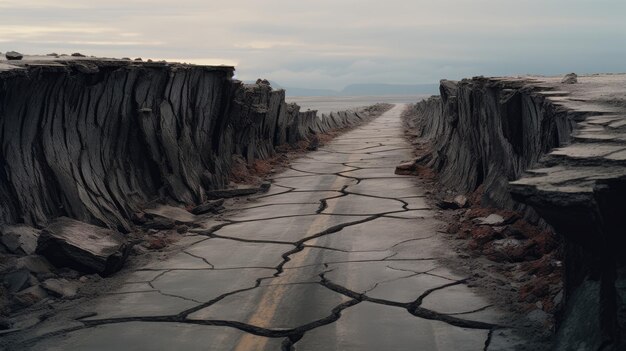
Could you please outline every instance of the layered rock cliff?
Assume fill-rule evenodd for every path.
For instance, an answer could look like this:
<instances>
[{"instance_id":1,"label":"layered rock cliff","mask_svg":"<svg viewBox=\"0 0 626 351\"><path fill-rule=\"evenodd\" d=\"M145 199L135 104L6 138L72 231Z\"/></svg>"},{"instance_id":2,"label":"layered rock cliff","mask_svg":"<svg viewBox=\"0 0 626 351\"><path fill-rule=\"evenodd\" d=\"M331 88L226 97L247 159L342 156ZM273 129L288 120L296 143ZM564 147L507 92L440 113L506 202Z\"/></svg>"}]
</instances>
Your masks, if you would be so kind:
<instances>
[{"instance_id":1,"label":"layered rock cliff","mask_svg":"<svg viewBox=\"0 0 626 351\"><path fill-rule=\"evenodd\" d=\"M318 133L360 122L365 115L349 112L318 118L314 111L300 112L298 105L286 104L284 90L275 91L264 81L248 86L232 79L234 68L116 60L46 58L39 60L26 60L0 64L0 223L23 223L41 227L54 217L64 216L128 232L132 215L145 203L155 199L184 204L197 204L204 201L206 191L227 186L233 153L250 161L271 156L276 145L298 142Z\"/></svg>"},{"instance_id":2,"label":"layered rock cliff","mask_svg":"<svg viewBox=\"0 0 626 351\"><path fill-rule=\"evenodd\" d=\"M433 141L433 158L432 165L439 174L441 182L462 192L472 192L480 186L484 188L483 204L510 208L515 206L507 191L508 181L518 179L529 166L537 162L540 157L552 148L568 140L573 127L573 122L568 116L568 111L560 110L546 100L544 92L528 93L530 87L523 81L476 78L459 82L442 81L439 97L433 97L416 105L416 113L422 117L418 122L422 137Z\"/></svg>"},{"instance_id":3,"label":"layered rock cliff","mask_svg":"<svg viewBox=\"0 0 626 351\"><path fill-rule=\"evenodd\" d=\"M476 78L459 82L441 81L441 97L433 97L414 106L419 118L413 122L432 146L431 166L438 171L443 184L462 192L472 192L482 187L482 205L523 210L530 218L538 215L556 230L565 241L565 308L560 319L555 344L556 349L576 349L603 350L624 349L626 333L626 236L626 208L623 201L626 195L626 78L623 74L581 77L575 85L556 78Z\"/></svg>"}]
</instances>

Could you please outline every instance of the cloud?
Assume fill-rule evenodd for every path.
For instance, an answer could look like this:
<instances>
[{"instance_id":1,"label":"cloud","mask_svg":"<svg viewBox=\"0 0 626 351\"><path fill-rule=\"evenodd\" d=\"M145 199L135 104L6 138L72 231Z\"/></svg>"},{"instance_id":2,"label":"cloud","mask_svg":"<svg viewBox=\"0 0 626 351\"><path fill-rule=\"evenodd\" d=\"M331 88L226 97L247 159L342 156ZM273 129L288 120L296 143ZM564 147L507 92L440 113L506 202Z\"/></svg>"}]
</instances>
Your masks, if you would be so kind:
<instances>
[{"instance_id":1,"label":"cloud","mask_svg":"<svg viewBox=\"0 0 626 351\"><path fill-rule=\"evenodd\" d=\"M484 0L441 0L436 2L421 0L319 0L312 2L285 0L241 0L229 2L214 0L123 0L91 2L73 0L0 0L0 51L17 50L27 53L74 52L111 57L176 58L190 63L236 65L239 78L247 80L262 76L286 85L339 89L350 83L408 83L435 82L442 78L456 79L476 75L501 75L525 73L556 74L568 72L626 71L626 47L620 44L626 41L626 3L622 0L530 0L520 1Z\"/></svg>"}]
</instances>

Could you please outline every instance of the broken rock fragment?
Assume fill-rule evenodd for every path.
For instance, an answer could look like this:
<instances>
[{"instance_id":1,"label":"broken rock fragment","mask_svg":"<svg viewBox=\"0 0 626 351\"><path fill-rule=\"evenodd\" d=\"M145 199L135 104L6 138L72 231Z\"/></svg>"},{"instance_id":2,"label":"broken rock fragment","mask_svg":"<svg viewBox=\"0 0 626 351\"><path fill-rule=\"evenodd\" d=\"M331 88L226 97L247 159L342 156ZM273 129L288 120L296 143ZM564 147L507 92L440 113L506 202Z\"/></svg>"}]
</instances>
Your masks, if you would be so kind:
<instances>
[{"instance_id":1,"label":"broken rock fragment","mask_svg":"<svg viewBox=\"0 0 626 351\"><path fill-rule=\"evenodd\" d=\"M497 214L490 214L490 215L486 217L476 218L475 221L480 224L485 225L492 225L496 226L501 225L505 223L505 219L501 216Z\"/></svg>"},{"instance_id":2,"label":"broken rock fragment","mask_svg":"<svg viewBox=\"0 0 626 351\"><path fill-rule=\"evenodd\" d=\"M215 212L221 208L223 208L222 207L224 203L224 199L217 199L219 200L208 201L200 205L193 208L190 212L196 215L204 214L207 213L211 212Z\"/></svg>"},{"instance_id":3,"label":"broken rock fragment","mask_svg":"<svg viewBox=\"0 0 626 351\"><path fill-rule=\"evenodd\" d=\"M37 246L37 242L40 232L38 229L25 225L4 225L0 226L0 240L10 252L17 254L25 254L30 255L34 253Z\"/></svg>"},{"instance_id":4,"label":"broken rock fragment","mask_svg":"<svg viewBox=\"0 0 626 351\"><path fill-rule=\"evenodd\" d=\"M459 195L452 199L445 199L440 201L436 204L439 208L444 209L457 209L464 208L468 207L469 203L467 198L463 195Z\"/></svg>"},{"instance_id":5,"label":"broken rock fragment","mask_svg":"<svg viewBox=\"0 0 626 351\"><path fill-rule=\"evenodd\" d=\"M109 275L119 270L122 266L129 253L131 246L119 232L78 221L65 217L60 217L43 230L38 242L37 252L50 260L56 266L72 268L82 272L93 273L98 273L102 275Z\"/></svg>"},{"instance_id":6,"label":"broken rock fragment","mask_svg":"<svg viewBox=\"0 0 626 351\"><path fill-rule=\"evenodd\" d=\"M575 84L578 82L577 79L577 74L575 73L568 73L570 74L566 74L561 81L561 83L566 84Z\"/></svg>"},{"instance_id":7,"label":"broken rock fragment","mask_svg":"<svg viewBox=\"0 0 626 351\"><path fill-rule=\"evenodd\" d=\"M460 208L464 208L468 206L468 200L466 196L462 195L459 195L454 198L454 203Z\"/></svg>"},{"instance_id":8,"label":"broken rock fragment","mask_svg":"<svg viewBox=\"0 0 626 351\"><path fill-rule=\"evenodd\" d=\"M24 56L20 53L15 51L10 51L5 53L5 56L7 60L21 60L23 57Z\"/></svg>"},{"instance_id":9,"label":"broken rock fragment","mask_svg":"<svg viewBox=\"0 0 626 351\"><path fill-rule=\"evenodd\" d=\"M158 205L158 206L144 210L147 217L151 219L161 218L172 221L176 224L190 224L194 223L197 219L194 215L182 208L165 205Z\"/></svg>"},{"instance_id":10,"label":"broken rock fragment","mask_svg":"<svg viewBox=\"0 0 626 351\"><path fill-rule=\"evenodd\" d=\"M399 164L401 165L396 166L395 173L395 174L400 175L411 175L416 169L416 162L414 161L408 161L410 162L406 162Z\"/></svg>"}]
</instances>

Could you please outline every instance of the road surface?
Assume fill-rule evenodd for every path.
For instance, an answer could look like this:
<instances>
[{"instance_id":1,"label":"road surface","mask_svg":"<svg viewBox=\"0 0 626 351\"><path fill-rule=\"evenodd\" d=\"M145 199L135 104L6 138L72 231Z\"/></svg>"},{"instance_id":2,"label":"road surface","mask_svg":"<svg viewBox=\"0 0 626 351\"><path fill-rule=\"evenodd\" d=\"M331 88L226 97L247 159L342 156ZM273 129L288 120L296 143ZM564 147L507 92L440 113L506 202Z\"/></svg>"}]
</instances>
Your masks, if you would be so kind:
<instances>
[{"instance_id":1,"label":"road surface","mask_svg":"<svg viewBox=\"0 0 626 351\"><path fill-rule=\"evenodd\" d=\"M186 237L178 253L130 272L121 288L98 299L92 307L93 314L41 340L31 347L44 350L290 350L482 350L502 312L495 310L486 299L464 284L464 280L438 261L453 254L437 232L443 228L425 199L424 192L411 177L394 175L396 164L412 158L412 149L403 137L400 116L405 106L398 105L369 124L344 134L320 149L294 161L289 169L275 176L270 192L225 215L222 221L199 217L202 227Z\"/></svg>"}]
</instances>

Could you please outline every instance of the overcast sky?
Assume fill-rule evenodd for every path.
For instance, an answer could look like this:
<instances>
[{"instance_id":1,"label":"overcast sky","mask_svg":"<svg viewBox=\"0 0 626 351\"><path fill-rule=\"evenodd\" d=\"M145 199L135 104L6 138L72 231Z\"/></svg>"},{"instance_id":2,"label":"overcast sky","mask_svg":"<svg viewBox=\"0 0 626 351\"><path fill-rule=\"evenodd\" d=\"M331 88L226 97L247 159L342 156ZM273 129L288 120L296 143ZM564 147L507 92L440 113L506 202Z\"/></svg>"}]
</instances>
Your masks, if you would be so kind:
<instances>
[{"instance_id":1,"label":"overcast sky","mask_svg":"<svg viewBox=\"0 0 626 351\"><path fill-rule=\"evenodd\" d=\"M443 78L455 79L477 75L560 74L571 72L626 72L626 0L335 0L203 0L123 0L0 0L0 51L16 50L28 54L55 52L60 53L80 52L89 55L180 60L195 63L237 65L237 78L247 80L264 77L286 86L317 88L339 88L352 83L431 83Z\"/></svg>"}]
</instances>

